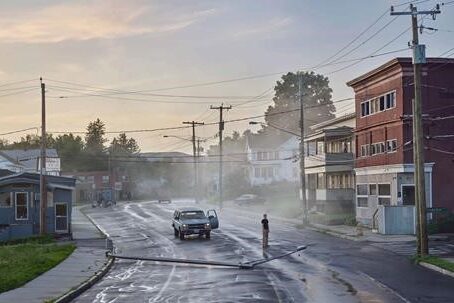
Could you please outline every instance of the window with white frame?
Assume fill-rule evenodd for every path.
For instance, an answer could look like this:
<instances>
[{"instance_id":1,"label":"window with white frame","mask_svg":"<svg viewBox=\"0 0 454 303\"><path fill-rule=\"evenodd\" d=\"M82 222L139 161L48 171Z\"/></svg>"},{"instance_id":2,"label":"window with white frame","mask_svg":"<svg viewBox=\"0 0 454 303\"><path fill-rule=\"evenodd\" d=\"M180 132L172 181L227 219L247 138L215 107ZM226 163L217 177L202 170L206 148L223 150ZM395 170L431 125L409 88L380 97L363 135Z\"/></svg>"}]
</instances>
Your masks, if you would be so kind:
<instances>
[{"instance_id":1,"label":"window with white frame","mask_svg":"<svg viewBox=\"0 0 454 303\"><path fill-rule=\"evenodd\" d=\"M109 177L108 175L104 175L103 177L102 175L102 182L104 183L108 183L110 178Z\"/></svg>"},{"instance_id":2,"label":"window with white frame","mask_svg":"<svg viewBox=\"0 0 454 303\"><path fill-rule=\"evenodd\" d=\"M254 168L254 176L255 178L259 178L260 176L260 168Z\"/></svg>"},{"instance_id":3,"label":"window with white frame","mask_svg":"<svg viewBox=\"0 0 454 303\"><path fill-rule=\"evenodd\" d=\"M378 184L378 204L381 205L390 205L391 199L391 185L388 183L384 183L386 184Z\"/></svg>"},{"instance_id":4,"label":"window with white frame","mask_svg":"<svg viewBox=\"0 0 454 303\"><path fill-rule=\"evenodd\" d=\"M396 94L395 91L393 91L380 96L379 96L363 102L361 104L361 117L372 115L376 113L391 109L395 107L396 103L395 98Z\"/></svg>"},{"instance_id":5,"label":"window with white frame","mask_svg":"<svg viewBox=\"0 0 454 303\"><path fill-rule=\"evenodd\" d=\"M356 187L356 191L357 207L368 207L368 184L357 184Z\"/></svg>"},{"instance_id":6,"label":"window with white frame","mask_svg":"<svg viewBox=\"0 0 454 303\"><path fill-rule=\"evenodd\" d=\"M12 196L11 192L3 192L1 193L0 194L0 208L11 207L12 205Z\"/></svg>"},{"instance_id":7,"label":"window with white frame","mask_svg":"<svg viewBox=\"0 0 454 303\"><path fill-rule=\"evenodd\" d=\"M397 139L390 139L392 140L387 140L386 145L386 151L389 153L397 151Z\"/></svg>"},{"instance_id":8,"label":"window with white frame","mask_svg":"<svg viewBox=\"0 0 454 303\"><path fill-rule=\"evenodd\" d=\"M15 195L15 216L16 220L28 220L28 194L25 192L16 192Z\"/></svg>"}]
</instances>

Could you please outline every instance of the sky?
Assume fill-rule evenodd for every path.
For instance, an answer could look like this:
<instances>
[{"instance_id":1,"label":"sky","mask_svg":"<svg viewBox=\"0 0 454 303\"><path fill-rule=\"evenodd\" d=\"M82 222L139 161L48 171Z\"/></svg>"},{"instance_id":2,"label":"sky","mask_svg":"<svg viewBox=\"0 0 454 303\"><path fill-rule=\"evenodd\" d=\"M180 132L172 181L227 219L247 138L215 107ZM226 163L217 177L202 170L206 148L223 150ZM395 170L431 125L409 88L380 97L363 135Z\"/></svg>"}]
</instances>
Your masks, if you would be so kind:
<instances>
[{"instance_id":1,"label":"sky","mask_svg":"<svg viewBox=\"0 0 454 303\"><path fill-rule=\"evenodd\" d=\"M151 129L183 126L182 122L195 120L210 123L218 121L220 112L210 109L210 105L230 104L234 107L225 113L225 120L261 115L272 102L272 89L282 74L289 71L312 70L328 77L335 101L353 96L353 91L344 83L397 56L411 56L411 51L406 48L411 35L410 31L404 32L410 25L410 16L394 17L385 12L392 5L399 5L408 1L354 0L337 1L269 0L173 0L164 1L142 0L119 1L115 0L59 1L55 0L2 0L0 4L0 96L1 112L0 133L40 126L41 102L39 77L46 84L47 130L51 132L83 132L89 122L99 118L106 123L108 131ZM427 44L427 56L438 56L454 47L454 5L447 0L436 20L429 18L423 20L424 26L438 28L437 32L425 30L420 37L420 43ZM192 129L173 130L127 134L137 139L142 151L178 151L191 152L191 142L175 137L190 138ZM379 18L377 23L337 57L349 52L335 64L311 70L344 47ZM217 125L197 127L197 136L207 139L205 146L216 143ZM226 124L225 136L249 128L248 121ZM353 110L352 101L336 103L339 116ZM435 8L436 0L416 1L419 10ZM341 62L397 50L402 51L359 61ZM11 141L28 132L0 136ZM240 81L223 81L256 75L269 75ZM395 10L406 10L409 4L403 4Z\"/></svg>"}]
</instances>

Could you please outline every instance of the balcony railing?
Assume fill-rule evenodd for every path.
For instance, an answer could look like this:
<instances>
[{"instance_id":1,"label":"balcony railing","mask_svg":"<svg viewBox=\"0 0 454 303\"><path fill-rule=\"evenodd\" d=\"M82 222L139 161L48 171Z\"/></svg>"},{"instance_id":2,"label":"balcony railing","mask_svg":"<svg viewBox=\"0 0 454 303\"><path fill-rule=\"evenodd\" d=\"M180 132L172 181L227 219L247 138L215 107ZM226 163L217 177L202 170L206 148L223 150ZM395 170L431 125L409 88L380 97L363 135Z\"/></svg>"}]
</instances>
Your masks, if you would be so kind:
<instances>
[{"instance_id":1,"label":"balcony railing","mask_svg":"<svg viewBox=\"0 0 454 303\"><path fill-rule=\"evenodd\" d=\"M348 165L353 167L353 153L327 153L323 154L315 155L310 155L305 157L305 167L321 166L328 165Z\"/></svg>"}]
</instances>

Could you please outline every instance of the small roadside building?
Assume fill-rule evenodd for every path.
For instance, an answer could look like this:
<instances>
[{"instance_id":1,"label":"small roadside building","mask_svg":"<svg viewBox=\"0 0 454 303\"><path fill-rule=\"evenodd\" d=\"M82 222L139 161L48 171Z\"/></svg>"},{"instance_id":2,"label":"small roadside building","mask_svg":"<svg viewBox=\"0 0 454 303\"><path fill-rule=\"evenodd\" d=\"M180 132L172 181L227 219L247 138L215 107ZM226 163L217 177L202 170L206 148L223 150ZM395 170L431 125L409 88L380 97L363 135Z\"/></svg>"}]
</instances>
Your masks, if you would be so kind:
<instances>
[{"instance_id":1,"label":"small roadside building","mask_svg":"<svg viewBox=\"0 0 454 303\"><path fill-rule=\"evenodd\" d=\"M0 241L6 241L15 239L28 237L39 234L40 220L40 175L35 173L12 173L3 172L0 176ZM75 186L75 179L56 176L46 176L47 194L46 229L48 234L61 235L71 235L71 220L72 192Z\"/></svg>"}]
</instances>

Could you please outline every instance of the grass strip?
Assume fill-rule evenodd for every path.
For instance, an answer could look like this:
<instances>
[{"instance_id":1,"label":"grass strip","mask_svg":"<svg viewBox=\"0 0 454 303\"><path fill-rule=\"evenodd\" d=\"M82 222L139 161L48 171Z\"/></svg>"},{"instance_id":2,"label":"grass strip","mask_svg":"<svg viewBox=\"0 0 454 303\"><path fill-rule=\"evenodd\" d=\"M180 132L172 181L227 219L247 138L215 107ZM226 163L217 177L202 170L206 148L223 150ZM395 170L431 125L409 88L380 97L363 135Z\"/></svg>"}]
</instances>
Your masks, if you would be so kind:
<instances>
[{"instance_id":1,"label":"grass strip","mask_svg":"<svg viewBox=\"0 0 454 303\"><path fill-rule=\"evenodd\" d=\"M6 245L0 246L0 293L19 287L23 285L45 272L49 270L67 258L75 250L75 245L69 244L58 245L54 243L48 244L40 244L33 241L14 245Z\"/></svg>"},{"instance_id":2,"label":"grass strip","mask_svg":"<svg viewBox=\"0 0 454 303\"><path fill-rule=\"evenodd\" d=\"M439 267L454 273L454 263L436 256L427 256L423 257L415 257L415 261L418 263L423 262L431 264Z\"/></svg>"}]
</instances>

